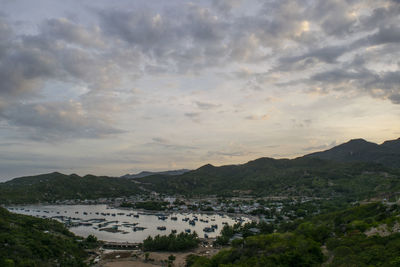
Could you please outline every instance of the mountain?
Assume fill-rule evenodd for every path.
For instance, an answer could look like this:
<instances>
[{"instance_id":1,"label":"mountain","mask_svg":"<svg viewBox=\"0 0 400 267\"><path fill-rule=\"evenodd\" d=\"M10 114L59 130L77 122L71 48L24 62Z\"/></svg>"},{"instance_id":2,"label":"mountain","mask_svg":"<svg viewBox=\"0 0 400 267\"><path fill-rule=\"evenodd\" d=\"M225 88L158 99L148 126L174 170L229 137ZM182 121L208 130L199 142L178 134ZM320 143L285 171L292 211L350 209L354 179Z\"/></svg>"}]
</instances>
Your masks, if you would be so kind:
<instances>
[{"instance_id":1,"label":"mountain","mask_svg":"<svg viewBox=\"0 0 400 267\"><path fill-rule=\"evenodd\" d=\"M400 190L400 170L396 170L377 164L352 162L348 163L307 157L290 160L286 159L261 158L241 165L229 165L216 167L209 164L181 175L173 176L156 175L135 179L149 190L170 194L201 195L223 195L227 196L247 194L262 196L272 195L277 196L303 196L326 197L343 197L357 199Z\"/></svg>"},{"instance_id":2,"label":"mountain","mask_svg":"<svg viewBox=\"0 0 400 267\"><path fill-rule=\"evenodd\" d=\"M395 140L386 141L380 145L366 141L362 139L353 139L346 143L337 146L325 151L312 153L303 157L310 157L336 161L343 162L370 162L379 163L389 167L396 168L400 168L400 138Z\"/></svg>"},{"instance_id":3,"label":"mountain","mask_svg":"<svg viewBox=\"0 0 400 267\"><path fill-rule=\"evenodd\" d=\"M342 197L355 200L378 196L389 195L400 191L400 139L385 142L379 145L360 139L355 139L326 151L311 154L295 159L283 159L261 158L238 165L227 165L218 167L208 164L191 171L181 170L157 173L147 176L148 172L133 175L134 179L125 179L88 175L81 177L75 174L67 175L59 173L54 173L18 178L0 184L0 203L24 203L53 202L58 200L79 199L113 198L133 195L153 191L170 194L181 194L191 196L214 195L228 196L248 194L259 196L306 196L330 198L335 197Z\"/></svg>"},{"instance_id":4,"label":"mountain","mask_svg":"<svg viewBox=\"0 0 400 267\"><path fill-rule=\"evenodd\" d=\"M187 169L180 169L178 170L174 170L158 172L143 171L137 174L127 174L120 177L122 178L126 178L130 179L137 178L142 178L147 176L156 175L181 175L191 170Z\"/></svg>"},{"instance_id":5,"label":"mountain","mask_svg":"<svg viewBox=\"0 0 400 267\"><path fill-rule=\"evenodd\" d=\"M87 175L82 177L75 174L67 175L57 172L53 173L17 178L0 184L0 203L26 203L49 202L53 202L57 200L80 199L91 199L126 196L134 195L142 192L136 183L130 180L121 179L102 176Z\"/></svg>"}]
</instances>

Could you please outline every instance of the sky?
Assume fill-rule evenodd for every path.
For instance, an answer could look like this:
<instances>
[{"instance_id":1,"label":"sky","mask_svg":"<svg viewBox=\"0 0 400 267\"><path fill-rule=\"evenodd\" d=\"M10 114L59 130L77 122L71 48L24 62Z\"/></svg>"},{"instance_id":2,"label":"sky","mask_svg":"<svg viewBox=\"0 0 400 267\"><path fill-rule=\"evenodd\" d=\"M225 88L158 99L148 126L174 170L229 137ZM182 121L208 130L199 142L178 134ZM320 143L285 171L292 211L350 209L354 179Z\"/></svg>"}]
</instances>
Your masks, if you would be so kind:
<instances>
[{"instance_id":1,"label":"sky","mask_svg":"<svg viewBox=\"0 0 400 267\"><path fill-rule=\"evenodd\" d=\"M260 157L291 158L326 149L355 138L361 138L378 143L400 137L400 0L266 0L262 1L238 0L181 1L173 0L115 0L73 0L65 1L43 0L0 0L0 181L26 175L53 172L118 176L145 170L154 171L185 168L194 169L208 163L215 165L240 164Z\"/></svg>"}]
</instances>

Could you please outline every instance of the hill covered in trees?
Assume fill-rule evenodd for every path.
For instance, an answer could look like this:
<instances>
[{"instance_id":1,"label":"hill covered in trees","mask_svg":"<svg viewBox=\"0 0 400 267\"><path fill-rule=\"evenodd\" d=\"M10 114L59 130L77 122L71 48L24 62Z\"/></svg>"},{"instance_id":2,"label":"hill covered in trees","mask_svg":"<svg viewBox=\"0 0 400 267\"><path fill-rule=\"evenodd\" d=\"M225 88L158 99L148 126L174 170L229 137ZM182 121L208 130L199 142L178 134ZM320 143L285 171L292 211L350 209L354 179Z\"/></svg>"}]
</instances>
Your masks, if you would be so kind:
<instances>
[{"instance_id":1,"label":"hill covered in trees","mask_svg":"<svg viewBox=\"0 0 400 267\"><path fill-rule=\"evenodd\" d=\"M276 233L246 236L245 238L232 241L232 247L221 251L211 258L201 257L193 255L188 257L188 266L196 267L227 266L352 266L400 266L400 243L399 220L400 208L396 205L387 205L379 203L371 203L371 204L354 207L341 211L333 212L313 217L306 220L299 220L292 223L283 224L276 228ZM222 233L233 235L241 232L245 237L243 230L246 230L246 226L226 226Z\"/></svg>"},{"instance_id":2,"label":"hill covered in trees","mask_svg":"<svg viewBox=\"0 0 400 267\"><path fill-rule=\"evenodd\" d=\"M141 178L136 180L143 183L148 189L169 194L177 193L193 195L215 194L220 195L251 194L261 196L271 195L292 196L337 197L345 197L354 199L370 197L384 193L397 192L400 188L400 170L387 167L379 164L363 163L345 163L306 157L291 160L287 159L280 159L262 158L240 165L230 165L218 167L207 165L179 176L166 176L158 175Z\"/></svg>"},{"instance_id":3,"label":"hill covered in trees","mask_svg":"<svg viewBox=\"0 0 400 267\"><path fill-rule=\"evenodd\" d=\"M89 243L93 243L96 247L96 241L89 242L77 237L66 229L63 224L51 219L43 219L11 213L0 206L0 266L86 266L84 261L88 256L84 249ZM80 242L76 241L80 239Z\"/></svg>"},{"instance_id":4,"label":"hill covered in trees","mask_svg":"<svg viewBox=\"0 0 400 267\"><path fill-rule=\"evenodd\" d=\"M261 158L238 165L227 165L218 167L208 164L197 169L175 175L173 173L152 175L140 178L126 179L88 175L81 177L75 174L67 175L59 173L53 173L28 177L17 178L4 183L0 183L0 203L23 203L54 202L58 200L77 199L113 198L133 195L150 191L169 194L181 194L189 196L214 195L230 196L246 194L258 196L305 196L329 198L334 197L346 198L350 200L358 200L378 196L388 197L400 191L400 140L387 141L379 145L359 139L338 146L327 151L310 154L296 159L283 159Z\"/></svg>"},{"instance_id":5,"label":"hill covered in trees","mask_svg":"<svg viewBox=\"0 0 400 267\"><path fill-rule=\"evenodd\" d=\"M67 175L55 172L54 173L18 178L0 184L0 203L26 203L49 202L53 202L57 200L78 199L92 199L112 197L130 196L142 192L138 187L136 183L130 180L100 176L87 175L82 177L75 174Z\"/></svg>"},{"instance_id":6,"label":"hill covered in trees","mask_svg":"<svg viewBox=\"0 0 400 267\"><path fill-rule=\"evenodd\" d=\"M328 150L314 153L306 155L305 157L311 157L342 162L370 162L379 163L389 167L400 168L400 137L399 139L386 141L380 145L366 141L363 139L353 139L348 142L334 147Z\"/></svg>"},{"instance_id":7,"label":"hill covered in trees","mask_svg":"<svg viewBox=\"0 0 400 267\"><path fill-rule=\"evenodd\" d=\"M191 170L188 169L181 169L177 170L173 170L157 172L143 171L139 173L135 174L127 174L120 177L130 179L147 177L148 176L160 174L161 175L181 175Z\"/></svg>"}]
</instances>

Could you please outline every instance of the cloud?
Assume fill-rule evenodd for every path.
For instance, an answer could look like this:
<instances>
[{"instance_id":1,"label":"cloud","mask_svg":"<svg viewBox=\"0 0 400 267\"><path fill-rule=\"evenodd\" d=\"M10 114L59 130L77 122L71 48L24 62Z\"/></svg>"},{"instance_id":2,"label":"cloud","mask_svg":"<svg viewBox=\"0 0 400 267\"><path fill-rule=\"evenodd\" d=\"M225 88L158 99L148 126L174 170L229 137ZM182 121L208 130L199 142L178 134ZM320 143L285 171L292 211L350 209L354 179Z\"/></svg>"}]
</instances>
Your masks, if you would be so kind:
<instances>
[{"instance_id":1,"label":"cloud","mask_svg":"<svg viewBox=\"0 0 400 267\"><path fill-rule=\"evenodd\" d=\"M190 112L183 114L187 117L191 118L195 118L200 116L200 113L196 112Z\"/></svg>"},{"instance_id":2,"label":"cloud","mask_svg":"<svg viewBox=\"0 0 400 267\"><path fill-rule=\"evenodd\" d=\"M241 157L246 156L252 154L252 152L238 151L229 152L215 151L208 151L207 154L208 157L220 156L227 157Z\"/></svg>"},{"instance_id":3,"label":"cloud","mask_svg":"<svg viewBox=\"0 0 400 267\"><path fill-rule=\"evenodd\" d=\"M199 108L203 110L215 109L216 108L221 106L218 104L209 103L207 102L195 101L195 103L197 106Z\"/></svg>"},{"instance_id":4,"label":"cloud","mask_svg":"<svg viewBox=\"0 0 400 267\"><path fill-rule=\"evenodd\" d=\"M54 18L44 21L41 25L41 31L43 35L47 38L58 40L62 40L67 43L71 43L78 44L82 46L86 46L94 48L104 48L105 44L101 36L100 30L98 27L88 28L81 25L75 23L65 18Z\"/></svg>"},{"instance_id":5,"label":"cloud","mask_svg":"<svg viewBox=\"0 0 400 267\"><path fill-rule=\"evenodd\" d=\"M351 52L362 47L366 47L375 45L379 45L392 43L396 43L400 42L400 27L393 25L386 26L379 28L378 32L359 39L349 44L345 45L341 45L327 46L320 48L315 48L311 47L309 52L306 53L299 56L285 57L280 58L281 65L278 69L284 69L283 66L289 64L291 64L308 59L314 58L322 62L329 63L329 64L338 63L337 59L343 55ZM305 61L305 63L309 63L309 61Z\"/></svg>"},{"instance_id":6,"label":"cloud","mask_svg":"<svg viewBox=\"0 0 400 267\"><path fill-rule=\"evenodd\" d=\"M307 53L304 54L299 56L290 57L286 57L280 58L280 63L287 64L291 64L297 62L302 61L306 59L310 59L314 58L320 61L327 63L335 63L337 62L337 58L348 52L350 52L349 46L342 46L336 45L338 46L329 46L312 50ZM309 60L304 62L303 66L304 66L311 62Z\"/></svg>"},{"instance_id":7,"label":"cloud","mask_svg":"<svg viewBox=\"0 0 400 267\"><path fill-rule=\"evenodd\" d=\"M397 100L400 90L400 71L388 71L378 72L362 68L359 70L346 70L337 68L326 72L318 73L310 77L308 84L312 84L326 92L335 91L353 91L361 93L367 93L374 97L391 100L395 104L399 104Z\"/></svg>"},{"instance_id":8,"label":"cloud","mask_svg":"<svg viewBox=\"0 0 400 267\"><path fill-rule=\"evenodd\" d=\"M11 31L10 23L0 19L0 33L7 33L8 37L0 36L0 81L0 119L23 130L23 134L38 140L58 140L74 138L100 138L107 135L123 133L124 131L116 129L111 118L113 111L112 105L117 106L120 101L106 93L97 92L119 85L119 77L116 70L119 66L108 60L105 54L100 53L96 49L104 48L99 31L91 32L85 27L74 23L66 19L50 19L41 23L36 34L24 35ZM87 88L88 92L77 99L71 99L69 87L77 86L77 84ZM55 82L64 83L66 90L62 92L50 89L46 92L42 91L47 85L54 86ZM107 113L98 114L104 105L108 107Z\"/></svg>"},{"instance_id":9,"label":"cloud","mask_svg":"<svg viewBox=\"0 0 400 267\"><path fill-rule=\"evenodd\" d=\"M399 43L400 41L400 29L399 25L395 25L394 24L390 25L385 25L381 27L380 27L378 32L367 37L366 40L361 40L361 42L363 42L367 40L369 44L373 45L377 44L381 45L382 44L395 43Z\"/></svg>"},{"instance_id":10,"label":"cloud","mask_svg":"<svg viewBox=\"0 0 400 267\"><path fill-rule=\"evenodd\" d=\"M336 146L336 141L334 141L329 144L325 144L317 146L312 146L303 148L302 150L305 151L319 151L328 149L333 147Z\"/></svg>"},{"instance_id":11,"label":"cloud","mask_svg":"<svg viewBox=\"0 0 400 267\"><path fill-rule=\"evenodd\" d=\"M269 120L271 116L270 114L264 114L262 115L250 115L245 117L246 120Z\"/></svg>"},{"instance_id":12,"label":"cloud","mask_svg":"<svg viewBox=\"0 0 400 267\"><path fill-rule=\"evenodd\" d=\"M212 4L214 8L215 8L221 13L226 15L227 14L231 12L231 11L239 6L241 6L240 5L242 1L240 0L212 0Z\"/></svg>"},{"instance_id":13,"label":"cloud","mask_svg":"<svg viewBox=\"0 0 400 267\"><path fill-rule=\"evenodd\" d=\"M20 47L20 49L16 48L12 49L10 48L6 55L2 59L0 63L0 77L1 81L0 90L0 96L17 97L23 94L29 94L34 93L34 89L39 88L43 83L45 78L50 78L57 75L57 60L47 53L41 50L29 47Z\"/></svg>"},{"instance_id":14,"label":"cloud","mask_svg":"<svg viewBox=\"0 0 400 267\"><path fill-rule=\"evenodd\" d=\"M40 145L70 143L80 152L80 139L92 138L84 143L96 143L95 153L101 145L105 154L128 141L138 151L126 158L133 161L139 157L141 167L167 166L164 161L199 163L199 158L211 151L217 161L247 159L253 155L242 153L246 148L217 149L215 145L224 140L275 140L281 154L292 155L294 149L301 150L302 134L321 135L320 127L331 130L349 125L356 112L346 110L347 104L361 111L360 102L377 104L369 107L386 118L396 113L397 106L387 104L400 104L399 73L400 1L348 0L304 1L294 0L266 1L208 0L191 2L179 1L121 1L114 3L103 1L56 3L47 6L43 0L27 8L27 2L9 1L3 7L0 16L0 114L1 139L6 143L40 141ZM344 118L339 121L325 111L341 110ZM255 111L278 110L273 118ZM202 140L202 146L195 151L191 144L192 140ZM283 141L285 128L293 142ZM157 136L147 141L148 132L156 132ZM252 130L239 127L244 123L251 124ZM239 125L237 130L231 132L230 125ZM396 133L395 124L386 128ZM256 123L269 118L269 123ZM9 150L14 146L2 146ZM140 92L130 88L141 88ZM312 125L313 133L308 132Z\"/></svg>"},{"instance_id":15,"label":"cloud","mask_svg":"<svg viewBox=\"0 0 400 267\"><path fill-rule=\"evenodd\" d=\"M83 110L81 103L72 101L67 103L55 103L27 104L13 105L0 113L0 118L6 119L10 124L21 128L28 137L35 140L40 140L53 141L74 138L96 138L122 133L123 131L109 126L107 122L99 118L91 117Z\"/></svg>"},{"instance_id":16,"label":"cloud","mask_svg":"<svg viewBox=\"0 0 400 267\"><path fill-rule=\"evenodd\" d=\"M194 146L190 146L186 145L178 144L172 142L167 139L160 137L154 137L156 138L152 138L152 142L148 143L147 145L155 146L163 148L169 150L178 150L178 151L182 150L186 151L187 150L193 150L198 149L198 148Z\"/></svg>"}]
</instances>

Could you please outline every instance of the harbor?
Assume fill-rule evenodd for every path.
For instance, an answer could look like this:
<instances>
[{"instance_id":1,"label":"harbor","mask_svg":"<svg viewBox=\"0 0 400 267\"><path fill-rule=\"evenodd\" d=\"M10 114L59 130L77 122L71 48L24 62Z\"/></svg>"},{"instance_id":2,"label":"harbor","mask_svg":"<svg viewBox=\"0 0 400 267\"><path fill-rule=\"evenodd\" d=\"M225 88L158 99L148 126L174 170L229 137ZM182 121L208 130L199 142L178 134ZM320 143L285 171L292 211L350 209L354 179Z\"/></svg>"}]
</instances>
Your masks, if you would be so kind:
<instances>
[{"instance_id":1,"label":"harbor","mask_svg":"<svg viewBox=\"0 0 400 267\"><path fill-rule=\"evenodd\" d=\"M129 210L110 207L106 205L31 205L29 206L21 206L7 207L10 211L21 214L29 215L42 218L54 219L63 223L75 234L84 237L90 235L94 235L100 240L107 242L126 243L139 243L149 236L164 235L183 232L190 233L196 232L200 238L214 238L218 236L224 225L232 225L239 222L248 222L251 220L246 217L233 217L219 213L212 214L192 213L181 213L177 212L169 213L152 213L136 210Z\"/></svg>"}]
</instances>

